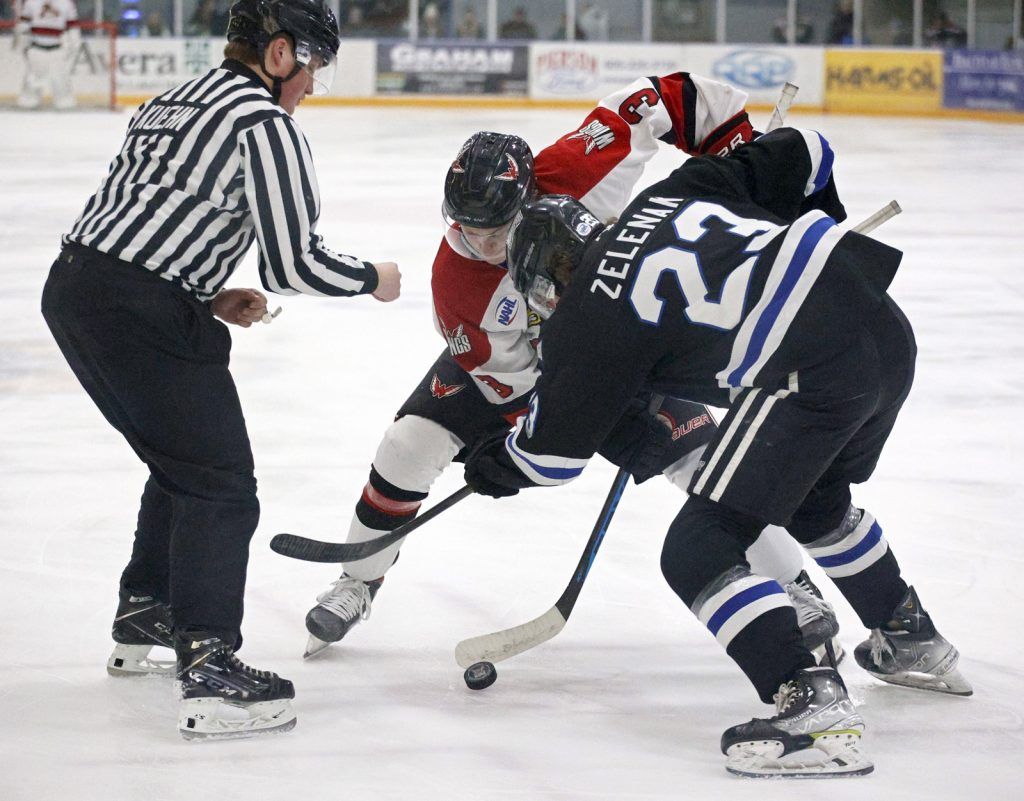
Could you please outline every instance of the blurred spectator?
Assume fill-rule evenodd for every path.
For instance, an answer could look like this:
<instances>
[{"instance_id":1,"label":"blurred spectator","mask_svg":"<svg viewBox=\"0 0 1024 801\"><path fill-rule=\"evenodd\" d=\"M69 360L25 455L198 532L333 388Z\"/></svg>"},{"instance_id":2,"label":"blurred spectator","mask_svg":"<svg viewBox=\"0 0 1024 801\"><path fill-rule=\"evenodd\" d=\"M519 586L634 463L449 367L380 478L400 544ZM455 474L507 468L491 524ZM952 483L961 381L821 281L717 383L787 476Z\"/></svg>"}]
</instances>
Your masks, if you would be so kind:
<instances>
[{"instance_id":1,"label":"blurred spectator","mask_svg":"<svg viewBox=\"0 0 1024 801\"><path fill-rule=\"evenodd\" d=\"M170 36L171 32L164 19L160 10L153 9L146 14L143 26L140 30L140 37L161 37Z\"/></svg>"},{"instance_id":2,"label":"blurred spectator","mask_svg":"<svg viewBox=\"0 0 1024 801\"><path fill-rule=\"evenodd\" d=\"M529 21L525 8L521 7L517 7L513 12L511 17L501 24L498 36L502 39L537 39L537 31L533 23Z\"/></svg>"},{"instance_id":3,"label":"blurred spectator","mask_svg":"<svg viewBox=\"0 0 1024 801\"><path fill-rule=\"evenodd\" d=\"M472 7L467 7L463 15L456 28L456 34L458 38L465 39L478 39L483 38L483 30L482 25L475 11Z\"/></svg>"},{"instance_id":4,"label":"blurred spectator","mask_svg":"<svg viewBox=\"0 0 1024 801\"><path fill-rule=\"evenodd\" d=\"M795 43L800 44L807 44L813 42L814 32L814 28L812 23L805 18L797 18L795 26ZM787 43L787 32L788 20L785 18L779 18L774 21L772 35L774 41L778 43Z\"/></svg>"},{"instance_id":5,"label":"blurred spectator","mask_svg":"<svg viewBox=\"0 0 1024 801\"><path fill-rule=\"evenodd\" d=\"M434 39L443 38L444 34L441 16L440 12L436 3L430 2L424 5L419 28L419 37L425 39Z\"/></svg>"},{"instance_id":6,"label":"blurred spectator","mask_svg":"<svg viewBox=\"0 0 1024 801\"><path fill-rule=\"evenodd\" d=\"M607 10L599 6L594 2L588 2L583 4L577 16L578 26L586 36L577 36L577 38L583 38L594 41L607 41L609 37L609 16Z\"/></svg>"},{"instance_id":7,"label":"blurred spectator","mask_svg":"<svg viewBox=\"0 0 1024 801\"><path fill-rule=\"evenodd\" d=\"M827 43L848 45L853 44L853 5L852 0L841 0L838 5L830 24Z\"/></svg>"},{"instance_id":8,"label":"blurred spectator","mask_svg":"<svg viewBox=\"0 0 1024 801\"><path fill-rule=\"evenodd\" d=\"M227 13L217 8L217 0L201 0L185 29L186 34L192 36L225 36L227 27Z\"/></svg>"},{"instance_id":9,"label":"blurred spectator","mask_svg":"<svg viewBox=\"0 0 1024 801\"><path fill-rule=\"evenodd\" d=\"M342 36L358 36L362 34L365 25L365 21L363 9L360 5L353 4L347 10L339 25Z\"/></svg>"},{"instance_id":10,"label":"blurred spectator","mask_svg":"<svg viewBox=\"0 0 1024 801\"><path fill-rule=\"evenodd\" d=\"M560 17L560 22L559 26L552 35L552 39L557 40L567 40L567 15L563 12ZM579 24L575 24L575 40L586 40L586 36Z\"/></svg>"},{"instance_id":11,"label":"blurred spectator","mask_svg":"<svg viewBox=\"0 0 1024 801\"><path fill-rule=\"evenodd\" d=\"M952 49L965 47L967 43L967 34L965 30L954 22L945 11L939 11L931 26L925 33L925 41L930 45L947 49Z\"/></svg>"}]
</instances>

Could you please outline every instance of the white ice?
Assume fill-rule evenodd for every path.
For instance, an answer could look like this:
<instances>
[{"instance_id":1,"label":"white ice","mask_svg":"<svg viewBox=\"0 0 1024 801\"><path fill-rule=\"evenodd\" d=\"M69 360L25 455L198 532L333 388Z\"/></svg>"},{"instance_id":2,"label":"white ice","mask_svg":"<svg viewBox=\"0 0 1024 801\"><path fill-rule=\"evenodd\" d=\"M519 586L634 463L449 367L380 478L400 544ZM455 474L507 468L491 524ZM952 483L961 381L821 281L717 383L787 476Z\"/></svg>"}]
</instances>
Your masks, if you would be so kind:
<instances>
[{"instance_id":1,"label":"white ice","mask_svg":"<svg viewBox=\"0 0 1024 801\"><path fill-rule=\"evenodd\" d=\"M906 211L876 234L907 253L892 290L916 327L920 348L917 382L873 480L854 496L880 518L905 571L944 634L958 644L975 696L963 699L882 685L848 661L842 669L869 725L864 744L878 767L871 778L808 785L738 780L727 776L717 742L725 727L771 711L758 702L744 677L664 583L657 566L661 540L684 498L661 480L628 489L573 617L555 641L499 665L499 681L485 692L469 692L451 653L457 640L526 621L549 608L569 579L611 480L612 468L599 460L573 485L497 502L473 496L412 536L378 597L371 619L324 657L303 663L304 613L336 571L274 555L267 542L279 530L341 540L381 433L444 344L432 330L428 272L441 233L440 204L444 170L463 139L477 129L515 130L539 148L580 120L581 111L321 108L299 110L318 164L324 214L319 228L334 249L374 260L395 259L405 272L400 301L280 299L285 312L270 326L234 330L233 366L255 449L263 515L251 550L243 658L295 680L299 725L290 735L229 743L188 745L178 736L170 681L109 679L104 670L118 576L128 556L145 469L99 415L64 364L38 312L40 289L60 242L120 144L127 113L0 114L0 409L0 799L80 801L325 798L425 801L464 799L764 799L787 798L1016 799L1024 797L1022 462L1024 415L1024 167L1020 124L797 115L795 122L827 132L837 152L836 178L854 223L895 197ZM865 635L855 615L816 568L810 569L838 605L848 650ZM646 172L647 183L665 174L679 158L667 148ZM458 467L436 483L435 502L461 485ZM259 285L251 260L233 277L232 286Z\"/></svg>"}]
</instances>

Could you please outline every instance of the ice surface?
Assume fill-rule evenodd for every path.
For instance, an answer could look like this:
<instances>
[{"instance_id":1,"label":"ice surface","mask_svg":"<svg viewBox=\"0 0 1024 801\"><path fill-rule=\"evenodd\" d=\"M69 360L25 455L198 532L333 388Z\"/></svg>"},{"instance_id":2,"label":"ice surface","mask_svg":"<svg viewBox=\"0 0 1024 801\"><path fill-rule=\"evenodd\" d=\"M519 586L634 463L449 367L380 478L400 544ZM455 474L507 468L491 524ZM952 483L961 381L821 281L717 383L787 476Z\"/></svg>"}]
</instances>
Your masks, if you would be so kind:
<instances>
[{"instance_id":1,"label":"ice surface","mask_svg":"<svg viewBox=\"0 0 1024 801\"><path fill-rule=\"evenodd\" d=\"M865 745L878 766L872 778L822 784L757 783L728 777L717 742L725 727L766 712L732 662L665 585L658 568L661 537L684 499L663 480L628 490L573 617L557 639L500 665L498 683L480 694L466 690L451 650L459 639L524 622L549 608L568 580L614 473L599 459L568 488L527 492L504 502L472 497L413 535L375 602L372 619L331 652L305 664L303 615L335 570L278 557L266 545L278 530L341 539L382 431L444 344L432 331L428 273L441 231L441 186L448 163L464 138L477 129L512 130L539 148L580 120L580 111L307 108L297 115L315 149L324 213L319 230L334 249L372 260L397 259L406 277L400 301L280 299L285 312L270 326L234 330L233 364L256 453L263 517L252 546L243 655L252 665L276 670L296 682L299 725L292 734L252 741L191 746L178 738L171 682L110 679L104 671L118 575L128 555L145 470L91 404L62 360L38 312L40 289L59 244L120 143L128 114L0 114L0 276L0 539L0 798L97 800L308 799L451 801L455 799L756 799L795 798L1007 799L1024 797L1021 486L1024 415L1024 165L1019 124L798 115L796 123L825 130L836 151L838 185L854 223L896 197L906 212L876 233L907 254L892 291L915 325L921 347L917 383L873 481L855 495L880 518L905 570L943 632L959 646L975 697L960 699L881 685L848 662L843 669L868 723ZM865 634L851 611L816 568L811 571L839 606L845 645L851 649ZM663 175L679 158L667 148L647 172L647 182ZM462 470L452 469L436 485L433 501L458 488ZM234 286L258 285L251 260L231 280Z\"/></svg>"}]
</instances>

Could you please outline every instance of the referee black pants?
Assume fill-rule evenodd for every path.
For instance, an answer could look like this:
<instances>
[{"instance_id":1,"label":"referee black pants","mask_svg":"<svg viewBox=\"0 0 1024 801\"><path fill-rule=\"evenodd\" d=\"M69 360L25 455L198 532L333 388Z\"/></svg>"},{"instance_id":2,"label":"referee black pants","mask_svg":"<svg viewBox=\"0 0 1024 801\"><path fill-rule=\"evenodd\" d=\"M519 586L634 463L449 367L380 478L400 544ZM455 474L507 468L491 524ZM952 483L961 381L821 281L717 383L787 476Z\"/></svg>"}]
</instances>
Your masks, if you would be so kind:
<instances>
[{"instance_id":1,"label":"referee black pants","mask_svg":"<svg viewBox=\"0 0 1024 801\"><path fill-rule=\"evenodd\" d=\"M66 246L52 267L43 291L42 314L74 373L109 423L120 432L151 472L142 495L132 556L121 578L121 591L137 595L151 595L170 604L177 632L208 633L234 644L240 636L249 542L260 518L252 453L237 392L228 368L231 339L226 326L214 318L208 306L155 274L84 247Z\"/></svg>"}]
</instances>

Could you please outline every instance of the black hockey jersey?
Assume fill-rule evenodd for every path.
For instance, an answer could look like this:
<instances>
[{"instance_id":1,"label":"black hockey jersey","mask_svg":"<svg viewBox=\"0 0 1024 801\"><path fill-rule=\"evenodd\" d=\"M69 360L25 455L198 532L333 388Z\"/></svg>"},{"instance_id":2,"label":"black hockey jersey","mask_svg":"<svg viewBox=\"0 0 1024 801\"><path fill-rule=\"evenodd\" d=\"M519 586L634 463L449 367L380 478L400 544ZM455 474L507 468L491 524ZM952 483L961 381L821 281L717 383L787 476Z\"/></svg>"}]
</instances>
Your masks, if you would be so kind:
<instances>
[{"instance_id":1,"label":"black hockey jersey","mask_svg":"<svg viewBox=\"0 0 1024 801\"><path fill-rule=\"evenodd\" d=\"M506 442L512 460L533 483L560 484L577 476L634 396L642 389L725 407L741 388L758 387L780 396L799 391L826 391L827 387L801 386L801 372L827 361L859 338L863 321L881 302L901 260L900 252L865 236L839 229L833 219L819 210L798 216L801 203L827 185L834 156L826 140L817 132L785 128L767 135L725 157L694 158L639 195L589 249L543 332L541 374L527 414Z\"/></svg>"}]
</instances>

